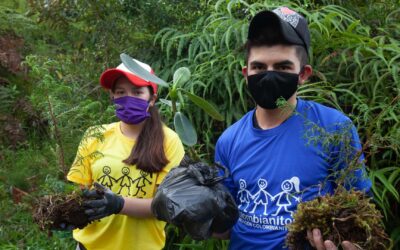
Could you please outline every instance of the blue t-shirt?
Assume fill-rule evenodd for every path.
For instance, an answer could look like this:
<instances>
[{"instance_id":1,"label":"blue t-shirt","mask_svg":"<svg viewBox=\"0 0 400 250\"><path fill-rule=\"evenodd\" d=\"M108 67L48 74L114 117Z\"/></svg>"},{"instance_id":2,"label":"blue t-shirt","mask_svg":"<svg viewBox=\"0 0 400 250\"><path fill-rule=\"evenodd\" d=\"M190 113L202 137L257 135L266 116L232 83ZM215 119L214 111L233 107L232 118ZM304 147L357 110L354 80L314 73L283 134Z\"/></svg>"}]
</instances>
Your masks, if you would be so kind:
<instances>
[{"instance_id":1,"label":"blue t-shirt","mask_svg":"<svg viewBox=\"0 0 400 250\"><path fill-rule=\"evenodd\" d=\"M298 99L296 110L289 118L277 127L265 130L255 128L253 123L254 109L248 113L224 132L217 141L215 160L228 168L231 174L224 183L236 199L239 210L239 219L232 229L231 234L230 249L285 249L286 225L293 221L292 215L296 208L299 201L306 201L327 193L332 193L335 187L334 180L334 173L340 172L346 164L346 159L357 157L362 158L360 154L361 145L355 128L348 117L336 110L311 101ZM361 190L369 191L371 183L365 174L364 167L353 174L351 180L346 184Z\"/></svg>"}]
</instances>

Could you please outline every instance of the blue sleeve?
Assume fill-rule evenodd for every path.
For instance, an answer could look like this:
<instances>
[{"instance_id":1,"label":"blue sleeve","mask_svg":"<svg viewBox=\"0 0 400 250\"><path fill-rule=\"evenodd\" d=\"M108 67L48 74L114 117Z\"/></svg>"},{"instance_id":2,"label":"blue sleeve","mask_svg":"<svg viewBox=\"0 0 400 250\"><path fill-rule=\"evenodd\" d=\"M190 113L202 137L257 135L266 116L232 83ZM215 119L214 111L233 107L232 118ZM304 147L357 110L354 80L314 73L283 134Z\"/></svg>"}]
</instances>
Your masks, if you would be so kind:
<instances>
[{"instance_id":1,"label":"blue sleeve","mask_svg":"<svg viewBox=\"0 0 400 250\"><path fill-rule=\"evenodd\" d=\"M352 188L363 191L372 197L371 188L371 181L368 177L364 162L365 158L362 152L362 146L355 126L349 121L339 127L338 131L336 132L339 137L335 137L340 141L334 148L334 156L332 160L332 168L335 172L335 176L340 183L341 181L348 190Z\"/></svg>"},{"instance_id":2,"label":"blue sleeve","mask_svg":"<svg viewBox=\"0 0 400 250\"><path fill-rule=\"evenodd\" d=\"M215 152L215 162L220 164L227 168L229 172L229 176L223 180L223 184L225 185L232 195L234 197L236 197L236 191L237 193L232 177L231 170L227 156L226 151L228 151L220 137L216 145ZM221 169L219 174L222 175L224 174Z\"/></svg>"}]
</instances>

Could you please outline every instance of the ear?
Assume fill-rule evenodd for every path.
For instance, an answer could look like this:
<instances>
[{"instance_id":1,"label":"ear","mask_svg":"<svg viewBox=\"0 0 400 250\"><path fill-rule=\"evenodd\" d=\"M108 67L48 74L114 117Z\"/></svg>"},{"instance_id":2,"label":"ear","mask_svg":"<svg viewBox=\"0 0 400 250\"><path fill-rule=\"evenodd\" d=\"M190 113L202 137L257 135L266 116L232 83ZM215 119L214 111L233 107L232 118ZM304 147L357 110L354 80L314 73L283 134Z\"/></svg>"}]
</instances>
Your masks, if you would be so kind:
<instances>
[{"instance_id":1,"label":"ear","mask_svg":"<svg viewBox=\"0 0 400 250\"><path fill-rule=\"evenodd\" d=\"M247 66L244 66L242 69L242 75L247 78L247 72L248 74L247 70Z\"/></svg>"},{"instance_id":2,"label":"ear","mask_svg":"<svg viewBox=\"0 0 400 250\"><path fill-rule=\"evenodd\" d=\"M313 71L312 70L312 66L310 65L305 65L299 75L299 85L305 84L304 83L307 79L308 81L308 78L312 75Z\"/></svg>"},{"instance_id":3,"label":"ear","mask_svg":"<svg viewBox=\"0 0 400 250\"><path fill-rule=\"evenodd\" d=\"M112 90L107 91L109 92L110 101L113 101L114 99L114 95L112 91Z\"/></svg>"},{"instance_id":4,"label":"ear","mask_svg":"<svg viewBox=\"0 0 400 250\"><path fill-rule=\"evenodd\" d=\"M248 66L244 66L242 69L242 74L244 77L247 85L248 68L246 67Z\"/></svg>"}]
</instances>

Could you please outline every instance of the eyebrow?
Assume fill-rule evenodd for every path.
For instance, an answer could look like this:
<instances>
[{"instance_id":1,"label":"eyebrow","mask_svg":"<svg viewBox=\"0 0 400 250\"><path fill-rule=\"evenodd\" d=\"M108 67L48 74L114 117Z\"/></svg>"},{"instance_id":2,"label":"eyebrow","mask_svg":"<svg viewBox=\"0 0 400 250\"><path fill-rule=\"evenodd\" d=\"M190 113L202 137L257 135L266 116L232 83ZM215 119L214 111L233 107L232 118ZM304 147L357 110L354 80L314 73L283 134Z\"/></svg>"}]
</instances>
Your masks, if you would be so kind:
<instances>
[{"instance_id":1,"label":"eyebrow","mask_svg":"<svg viewBox=\"0 0 400 250\"><path fill-rule=\"evenodd\" d=\"M283 60L283 61L275 63L273 66L275 67L280 66L292 66L295 64L292 61L288 60ZM262 62L258 61L253 61L249 64L252 66L265 66L266 64Z\"/></svg>"},{"instance_id":2,"label":"eyebrow","mask_svg":"<svg viewBox=\"0 0 400 250\"><path fill-rule=\"evenodd\" d=\"M258 61L252 61L250 64L250 65L255 66L265 66L266 64L262 62Z\"/></svg>"},{"instance_id":3,"label":"eyebrow","mask_svg":"<svg viewBox=\"0 0 400 250\"><path fill-rule=\"evenodd\" d=\"M274 64L274 67L281 66L292 66L295 64L291 61L289 60L285 60Z\"/></svg>"}]
</instances>

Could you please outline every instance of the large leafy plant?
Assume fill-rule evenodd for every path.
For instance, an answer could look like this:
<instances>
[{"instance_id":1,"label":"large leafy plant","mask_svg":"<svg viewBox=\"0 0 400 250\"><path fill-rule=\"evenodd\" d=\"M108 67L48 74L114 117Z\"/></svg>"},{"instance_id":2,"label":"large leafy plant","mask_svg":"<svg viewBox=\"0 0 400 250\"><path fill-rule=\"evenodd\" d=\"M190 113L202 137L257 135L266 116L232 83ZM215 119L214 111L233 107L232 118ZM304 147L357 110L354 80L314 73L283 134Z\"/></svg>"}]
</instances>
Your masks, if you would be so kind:
<instances>
[{"instance_id":1,"label":"large leafy plant","mask_svg":"<svg viewBox=\"0 0 400 250\"><path fill-rule=\"evenodd\" d=\"M167 106L171 109L171 114L173 118L173 124L176 131L185 145L192 148L197 142L197 133L192 123L184 113L185 112L184 108L187 100L189 100L204 111L210 116L216 120L223 121L223 116L217 111L216 107L203 98L200 97L190 91L190 85L187 85L191 77L191 73L189 69L185 67L181 67L176 70L171 84L167 83L163 80L141 68L129 55L123 53L120 57L125 66L133 72L137 73L142 78L146 80L151 81L161 86L168 87L168 92L165 98L160 98L160 102ZM196 151L190 150L193 158L198 158Z\"/></svg>"}]
</instances>

